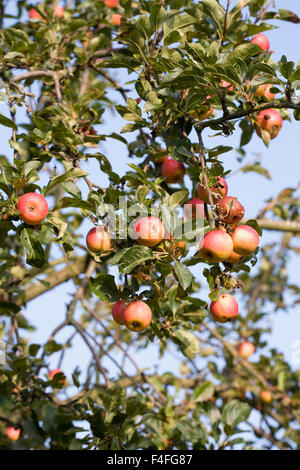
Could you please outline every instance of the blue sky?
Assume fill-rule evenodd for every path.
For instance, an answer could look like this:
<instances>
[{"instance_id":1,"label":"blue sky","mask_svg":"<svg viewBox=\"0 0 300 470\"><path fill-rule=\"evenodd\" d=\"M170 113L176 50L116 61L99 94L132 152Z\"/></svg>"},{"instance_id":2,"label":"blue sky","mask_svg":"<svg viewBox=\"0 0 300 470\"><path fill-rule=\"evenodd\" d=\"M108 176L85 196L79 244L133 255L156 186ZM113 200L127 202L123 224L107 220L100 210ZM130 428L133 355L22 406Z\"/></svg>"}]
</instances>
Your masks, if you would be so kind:
<instances>
[{"instance_id":1,"label":"blue sky","mask_svg":"<svg viewBox=\"0 0 300 470\"><path fill-rule=\"evenodd\" d=\"M262 160L262 165L268 169L273 177L269 180L256 174L242 174L234 175L228 179L230 195L237 196L242 204L246 207L246 218L254 218L263 206L268 198L277 194L282 189L286 187L295 187L299 181L300 169L299 146L299 129L300 123L292 120L292 123L285 122L282 130L278 137L271 142L269 149L265 147L261 140L255 135L247 148L247 155L245 162L252 162L258 155ZM25 310L25 314L38 329L31 337L31 342L42 342L46 340L54 327L64 319L66 305L71 299L70 294L74 292L73 283L67 283L31 302ZM295 342L300 340L300 304L288 313L277 313L268 320L274 329L270 339L270 345L275 346L284 352L287 359L291 361ZM274 53L273 57L277 61L284 53L290 60L299 61L299 49L297 38L300 32L300 26L289 23L273 21L273 25L277 25L281 28L267 33ZM126 147L117 141L109 139L105 144L100 143L100 149L109 159L114 170L119 174L125 174L129 162ZM68 376L78 364L83 370L88 359L88 352L80 339L76 339L73 351L67 353L64 368ZM104 122L98 129L102 134L120 131L125 123L115 111L107 110L104 115ZM213 131L206 130L204 140L207 147L225 144L237 149L239 141L239 131L228 138L212 138ZM107 186L107 179L100 171L97 163L82 166L93 174L93 181L102 186ZM289 261L289 279L295 283L299 282L299 260L294 253ZM6 141L10 138L10 130L1 125L0 134L3 154L12 156L12 152ZM239 166L237 162L237 152L233 151L224 155L223 160L226 169L236 170ZM137 361L143 367L152 366L155 361L153 355L145 352L138 352ZM300 4L292 0L276 1L278 7L292 10L300 16ZM177 361L170 362L170 356L160 361L160 370L168 370L178 366ZM277 233L264 231L262 242L279 239ZM121 83L128 79L124 72L114 72L115 76ZM111 96L117 104L122 103L122 96L112 91ZM6 104L0 104L0 113L8 115ZM84 226L83 237L92 224L88 222ZM18 118L20 123L25 118L25 114L19 113ZM86 195L86 187L82 185L83 194ZM180 357L173 350L172 356ZM14 8L15 2L11 2L10 8ZM65 336L62 334L57 337L62 340ZM68 336L71 330L66 330ZM51 365L56 366L56 362Z\"/></svg>"}]
</instances>

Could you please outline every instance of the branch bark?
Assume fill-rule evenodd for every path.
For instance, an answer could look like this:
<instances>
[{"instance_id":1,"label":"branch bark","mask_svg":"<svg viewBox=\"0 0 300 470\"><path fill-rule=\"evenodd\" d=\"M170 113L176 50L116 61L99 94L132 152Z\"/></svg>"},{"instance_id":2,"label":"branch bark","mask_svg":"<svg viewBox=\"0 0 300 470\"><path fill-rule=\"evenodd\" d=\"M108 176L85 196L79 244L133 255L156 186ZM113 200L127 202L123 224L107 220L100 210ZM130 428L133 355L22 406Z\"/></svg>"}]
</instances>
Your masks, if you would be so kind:
<instances>
[{"instance_id":1,"label":"branch bark","mask_svg":"<svg viewBox=\"0 0 300 470\"><path fill-rule=\"evenodd\" d=\"M23 305L28 302L59 285L84 272L85 272L89 259L89 255L85 255L76 259L75 261L71 261L69 265L59 271L55 271L46 277L45 282L49 283L50 287L38 282L25 289L25 300L20 300L16 302L19 305Z\"/></svg>"}]
</instances>

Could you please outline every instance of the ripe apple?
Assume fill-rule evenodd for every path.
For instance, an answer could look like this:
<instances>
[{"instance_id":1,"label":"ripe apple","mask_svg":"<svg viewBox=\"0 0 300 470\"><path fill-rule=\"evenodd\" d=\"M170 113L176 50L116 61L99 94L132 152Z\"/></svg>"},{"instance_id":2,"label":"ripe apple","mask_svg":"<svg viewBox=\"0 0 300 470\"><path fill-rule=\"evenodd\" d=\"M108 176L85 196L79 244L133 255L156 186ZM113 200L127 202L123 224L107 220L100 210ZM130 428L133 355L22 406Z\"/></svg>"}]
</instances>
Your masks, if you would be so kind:
<instances>
[{"instance_id":1,"label":"ripe apple","mask_svg":"<svg viewBox=\"0 0 300 470\"><path fill-rule=\"evenodd\" d=\"M232 235L232 239L234 248L234 252L240 255L244 256L252 254L255 251L259 244L259 236L255 229L250 226L246 225L240 225L235 228Z\"/></svg>"},{"instance_id":2,"label":"ripe apple","mask_svg":"<svg viewBox=\"0 0 300 470\"><path fill-rule=\"evenodd\" d=\"M253 344L249 341L245 341L241 343L240 343L237 348L238 353L245 359L247 359L255 352L255 348Z\"/></svg>"},{"instance_id":3,"label":"ripe apple","mask_svg":"<svg viewBox=\"0 0 300 470\"><path fill-rule=\"evenodd\" d=\"M62 18L64 15L64 8L62 6L58 5L56 7L55 6L54 15L60 18Z\"/></svg>"},{"instance_id":4,"label":"ripe apple","mask_svg":"<svg viewBox=\"0 0 300 470\"><path fill-rule=\"evenodd\" d=\"M123 316L124 310L126 306L125 302L122 300L118 300L113 306L112 310L112 314L114 321L120 325L124 325L124 321Z\"/></svg>"},{"instance_id":5,"label":"ripe apple","mask_svg":"<svg viewBox=\"0 0 300 470\"><path fill-rule=\"evenodd\" d=\"M125 307L123 315L124 323L127 328L132 331L139 332L144 330L149 327L152 320L152 312L149 306L145 302L141 301L134 301Z\"/></svg>"},{"instance_id":6,"label":"ripe apple","mask_svg":"<svg viewBox=\"0 0 300 470\"><path fill-rule=\"evenodd\" d=\"M263 96L269 100L273 100L275 98L276 94L270 92L270 89L275 85L269 84L262 84L264 85L260 85L254 94L254 96L258 97L262 97Z\"/></svg>"},{"instance_id":7,"label":"ripe apple","mask_svg":"<svg viewBox=\"0 0 300 470\"><path fill-rule=\"evenodd\" d=\"M58 383L59 382L62 386L65 383L66 379L66 378L62 370L60 369L54 369L50 371L48 375L50 380L53 380L56 375L59 374L63 374L63 378L59 379Z\"/></svg>"},{"instance_id":8,"label":"ripe apple","mask_svg":"<svg viewBox=\"0 0 300 470\"><path fill-rule=\"evenodd\" d=\"M224 261L231 263L233 265L237 264L241 261L242 257L242 256L233 251L232 251L231 255Z\"/></svg>"},{"instance_id":9,"label":"ripe apple","mask_svg":"<svg viewBox=\"0 0 300 470\"><path fill-rule=\"evenodd\" d=\"M213 263L217 263L226 260L231 254L233 250L233 243L231 237L225 232L218 230L212 230L204 235L199 247L199 253L203 258L209 262Z\"/></svg>"},{"instance_id":10,"label":"ripe apple","mask_svg":"<svg viewBox=\"0 0 300 470\"><path fill-rule=\"evenodd\" d=\"M215 108L211 107L207 110L193 110L188 113L194 117L194 119L197 119L201 121L206 120L209 115L213 113L214 109ZM207 99L208 100L212 97L208 95L206 98L206 100L203 104L207 105L206 104Z\"/></svg>"},{"instance_id":11,"label":"ripe apple","mask_svg":"<svg viewBox=\"0 0 300 470\"><path fill-rule=\"evenodd\" d=\"M106 7L111 8L117 7L119 4L119 0L104 0L104 3Z\"/></svg>"},{"instance_id":12,"label":"ripe apple","mask_svg":"<svg viewBox=\"0 0 300 470\"><path fill-rule=\"evenodd\" d=\"M271 404L273 400L273 398L271 392L268 390L261 390L260 393L260 398L263 403L267 404Z\"/></svg>"},{"instance_id":13,"label":"ripe apple","mask_svg":"<svg viewBox=\"0 0 300 470\"><path fill-rule=\"evenodd\" d=\"M239 222L243 217L245 212L244 208L235 197L224 197L219 200L216 205L216 210L221 220L227 224L235 224Z\"/></svg>"},{"instance_id":14,"label":"ripe apple","mask_svg":"<svg viewBox=\"0 0 300 470\"><path fill-rule=\"evenodd\" d=\"M184 213L186 220L193 218L199 217L200 218L206 218L205 212L204 203L201 199L197 198L192 198L188 203L184 205Z\"/></svg>"},{"instance_id":15,"label":"ripe apple","mask_svg":"<svg viewBox=\"0 0 300 470\"><path fill-rule=\"evenodd\" d=\"M183 181L183 179L185 172L185 168L182 162L180 162L172 158L169 158L162 164L161 171L162 176L165 177L165 181L168 183L179 183Z\"/></svg>"},{"instance_id":16,"label":"ripe apple","mask_svg":"<svg viewBox=\"0 0 300 470\"><path fill-rule=\"evenodd\" d=\"M268 38L262 33L255 36L254 37L251 41L253 43L257 45L263 49L263 50L268 51L270 48L270 44Z\"/></svg>"},{"instance_id":17,"label":"ripe apple","mask_svg":"<svg viewBox=\"0 0 300 470\"><path fill-rule=\"evenodd\" d=\"M122 21L122 15L120 14L112 14L112 24L116 26L120 26Z\"/></svg>"},{"instance_id":18,"label":"ripe apple","mask_svg":"<svg viewBox=\"0 0 300 470\"><path fill-rule=\"evenodd\" d=\"M44 20L44 18L38 13L36 9L32 8L29 11L29 18L31 19L35 19Z\"/></svg>"},{"instance_id":19,"label":"ripe apple","mask_svg":"<svg viewBox=\"0 0 300 470\"><path fill-rule=\"evenodd\" d=\"M269 132L271 139L273 139L277 136L281 129L283 124L283 120L281 114L275 109L262 110L258 115L257 120L258 126L256 126L256 130L257 134L261 137L261 129Z\"/></svg>"},{"instance_id":20,"label":"ripe apple","mask_svg":"<svg viewBox=\"0 0 300 470\"><path fill-rule=\"evenodd\" d=\"M163 238L165 233L165 229L163 224L160 219L154 216L146 216L139 219L134 226L134 232L136 241L141 245L149 247L152 247L160 243Z\"/></svg>"},{"instance_id":21,"label":"ripe apple","mask_svg":"<svg viewBox=\"0 0 300 470\"><path fill-rule=\"evenodd\" d=\"M216 184L210 187L210 191L213 193L220 195L224 197L227 196L228 190L228 186L224 178L222 177L218 177L217 182ZM197 190L199 198L205 202L205 203L209 203L208 192L203 184L199 183L198 186Z\"/></svg>"},{"instance_id":22,"label":"ripe apple","mask_svg":"<svg viewBox=\"0 0 300 470\"><path fill-rule=\"evenodd\" d=\"M4 433L8 438L9 439L13 441L17 441L18 440L20 436L21 430L20 428L17 429L12 426L10 426L6 428Z\"/></svg>"},{"instance_id":23,"label":"ripe apple","mask_svg":"<svg viewBox=\"0 0 300 470\"><path fill-rule=\"evenodd\" d=\"M89 230L86 237L86 244L88 248L92 253L96 253L102 251L107 251L111 249L111 239L109 233L105 231L103 226L98 226Z\"/></svg>"},{"instance_id":24,"label":"ripe apple","mask_svg":"<svg viewBox=\"0 0 300 470\"><path fill-rule=\"evenodd\" d=\"M224 80L221 80L220 83L220 87L227 88L228 88L230 92L233 92L234 90L234 86L232 85L228 82Z\"/></svg>"},{"instance_id":25,"label":"ripe apple","mask_svg":"<svg viewBox=\"0 0 300 470\"><path fill-rule=\"evenodd\" d=\"M225 323L229 321L238 316L239 307L237 302L233 296L227 293L223 293L219 295L218 300L211 302L210 307L210 312L214 320L220 323Z\"/></svg>"},{"instance_id":26,"label":"ripe apple","mask_svg":"<svg viewBox=\"0 0 300 470\"><path fill-rule=\"evenodd\" d=\"M30 192L32 193L26 193L20 197L17 204L17 208L20 212L19 218L29 225L35 225L39 224L44 220L48 213L48 205L46 199L41 194Z\"/></svg>"}]
</instances>

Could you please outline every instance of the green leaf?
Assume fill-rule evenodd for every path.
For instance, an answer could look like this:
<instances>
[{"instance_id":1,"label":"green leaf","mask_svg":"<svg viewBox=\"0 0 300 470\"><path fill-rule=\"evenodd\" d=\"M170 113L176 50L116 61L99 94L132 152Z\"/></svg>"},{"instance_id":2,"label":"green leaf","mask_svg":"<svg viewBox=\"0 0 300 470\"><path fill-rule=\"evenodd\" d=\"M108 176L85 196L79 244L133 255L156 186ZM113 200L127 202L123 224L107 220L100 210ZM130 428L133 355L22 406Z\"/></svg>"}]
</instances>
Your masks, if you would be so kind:
<instances>
[{"instance_id":1,"label":"green leaf","mask_svg":"<svg viewBox=\"0 0 300 470\"><path fill-rule=\"evenodd\" d=\"M26 261L29 265L37 267L41 267L46 263L45 254L43 248L41 244L37 233L34 229L30 228L23 228L21 231L21 243L25 248L27 257Z\"/></svg>"},{"instance_id":2,"label":"green leaf","mask_svg":"<svg viewBox=\"0 0 300 470\"><path fill-rule=\"evenodd\" d=\"M192 274L191 273L187 267L182 263L178 261L177 260L174 264L174 270L179 282L184 290L185 290L191 285L193 278Z\"/></svg>"},{"instance_id":3,"label":"green leaf","mask_svg":"<svg viewBox=\"0 0 300 470\"><path fill-rule=\"evenodd\" d=\"M115 302L120 299L120 295L115 282L114 276L106 274L100 274L95 278L91 278L89 284L90 288L95 295L99 298L104 301L111 302Z\"/></svg>"},{"instance_id":4,"label":"green leaf","mask_svg":"<svg viewBox=\"0 0 300 470\"><path fill-rule=\"evenodd\" d=\"M214 393L214 385L209 381L205 381L205 382L195 389L193 394L196 402L202 402L210 400Z\"/></svg>"},{"instance_id":5,"label":"green leaf","mask_svg":"<svg viewBox=\"0 0 300 470\"><path fill-rule=\"evenodd\" d=\"M240 170L244 173L251 172L255 172L264 176L268 179L272 179L271 178L270 172L267 169L262 167L259 162L256 163L252 165L247 165Z\"/></svg>"},{"instance_id":6,"label":"green leaf","mask_svg":"<svg viewBox=\"0 0 300 470\"><path fill-rule=\"evenodd\" d=\"M88 173L78 168L74 168L69 170L65 173L61 175L57 176L50 180L48 184L43 190L43 194L45 195L47 194L56 186L67 181L68 181L80 178L88 175Z\"/></svg>"},{"instance_id":7,"label":"green leaf","mask_svg":"<svg viewBox=\"0 0 300 470\"><path fill-rule=\"evenodd\" d=\"M183 354L187 357L192 359L193 358L198 354L200 353L200 343L197 337L192 334L191 332L182 329L175 331L175 332L171 337L174 342L179 345L180 348Z\"/></svg>"},{"instance_id":8,"label":"green leaf","mask_svg":"<svg viewBox=\"0 0 300 470\"><path fill-rule=\"evenodd\" d=\"M129 274L135 267L144 263L151 260L155 259L155 258L151 249L147 247L143 246L133 246L128 249L119 261L119 267L120 273L125 274Z\"/></svg>"},{"instance_id":9,"label":"green leaf","mask_svg":"<svg viewBox=\"0 0 300 470\"><path fill-rule=\"evenodd\" d=\"M170 209L174 209L179 205L180 205L187 199L188 195L188 191L184 190L180 191L177 191L172 194L169 199L168 206L169 204Z\"/></svg>"},{"instance_id":10,"label":"green leaf","mask_svg":"<svg viewBox=\"0 0 300 470\"><path fill-rule=\"evenodd\" d=\"M223 407L222 414L222 419L223 423L233 429L240 423L247 420L249 418L251 411L251 407L246 403L241 402L238 400L232 400Z\"/></svg>"},{"instance_id":11,"label":"green leaf","mask_svg":"<svg viewBox=\"0 0 300 470\"><path fill-rule=\"evenodd\" d=\"M0 124L1 124L7 127L11 128L15 130L17 130L17 126L16 125L12 120L1 114L0 115Z\"/></svg>"}]
</instances>

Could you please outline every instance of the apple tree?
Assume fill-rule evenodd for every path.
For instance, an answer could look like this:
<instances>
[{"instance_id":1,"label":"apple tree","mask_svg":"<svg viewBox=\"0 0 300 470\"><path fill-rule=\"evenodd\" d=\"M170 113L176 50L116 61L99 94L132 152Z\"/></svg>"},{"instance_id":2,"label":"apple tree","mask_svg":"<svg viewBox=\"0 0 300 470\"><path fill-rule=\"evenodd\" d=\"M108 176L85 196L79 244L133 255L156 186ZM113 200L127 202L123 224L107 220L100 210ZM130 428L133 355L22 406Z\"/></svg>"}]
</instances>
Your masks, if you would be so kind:
<instances>
[{"instance_id":1,"label":"apple tree","mask_svg":"<svg viewBox=\"0 0 300 470\"><path fill-rule=\"evenodd\" d=\"M297 24L300 20L294 12L278 8L268 0L137 0L65 0L63 5L49 0L33 5L27 1L0 1L0 59L1 127L11 150L0 155L0 291L2 364L0 368L0 449L128 449L296 449L300 447L299 371L293 369L280 351L269 346L271 331L265 320L270 313L290 310L299 300L300 287L288 276L288 258L299 253L294 241L300 232L299 199L295 188L281 188L257 211L257 218L247 219L247 212L230 188L230 168L225 168L227 153L237 151L242 186L243 171L269 176L261 161L244 165L248 144L254 139L262 139L271 152L273 138L280 139L288 120L300 120L299 80L300 67L284 56L276 63L267 36L274 19ZM28 318L31 301L43 295L54 310L57 304L65 305L65 319L49 332L46 341L31 340L35 327ZM176 355L174 362L145 368L141 359L147 355L163 363L168 354ZM110 133L102 131L109 108L124 122L120 128L112 120ZM59 299L54 288L68 282L73 296ZM123 155L112 156L107 149L113 140L123 147ZM270 230L278 232L277 243L264 242L264 233ZM84 371L79 363L82 347L89 353L89 362ZM73 368L70 373L64 369L65 354L71 353ZM118 158L128 159L127 172L118 172ZM232 147L232 137L239 136L238 150Z\"/></svg>"}]
</instances>

